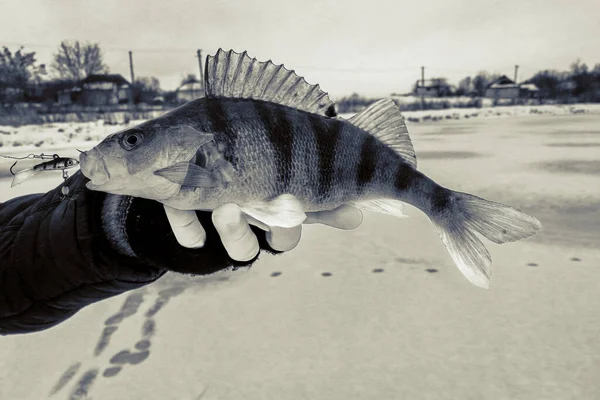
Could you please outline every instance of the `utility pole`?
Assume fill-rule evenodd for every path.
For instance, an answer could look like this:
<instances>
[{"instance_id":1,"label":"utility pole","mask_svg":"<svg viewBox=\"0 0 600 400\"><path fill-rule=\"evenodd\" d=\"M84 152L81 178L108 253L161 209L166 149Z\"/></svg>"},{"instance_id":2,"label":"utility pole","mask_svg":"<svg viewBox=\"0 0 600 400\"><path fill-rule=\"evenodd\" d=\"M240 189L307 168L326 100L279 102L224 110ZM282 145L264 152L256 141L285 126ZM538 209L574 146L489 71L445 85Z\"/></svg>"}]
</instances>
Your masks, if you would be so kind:
<instances>
[{"instance_id":1,"label":"utility pole","mask_svg":"<svg viewBox=\"0 0 600 400\"><path fill-rule=\"evenodd\" d=\"M425 78L425 71L424 73L425 68L423 65L421 68L421 85L422 89L421 100L421 106L423 110L425 107L425 102L424 98L425 90L425 81L424 76Z\"/></svg>"},{"instance_id":2,"label":"utility pole","mask_svg":"<svg viewBox=\"0 0 600 400\"><path fill-rule=\"evenodd\" d=\"M517 73L519 66L517 65L515 65L514 80L515 83L517 83Z\"/></svg>"},{"instance_id":3,"label":"utility pole","mask_svg":"<svg viewBox=\"0 0 600 400\"><path fill-rule=\"evenodd\" d=\"M204 84L203 69L202 60L201 49L198 49L197 52L198 62L199 66L200 80L202 88L204 89Z\"/></svg>"},{"instance_id":4,"label":"utility pole","mask_svg":"<svg viewBox=\"0 0 600 400\"><path fill-rule=\"evenodd\" d=\"M134 102L134 81L135 83L134 76L134 70L132 56L132 51L129 51L130 72L131 77L130 94L129 102L132 106Z\"/></svg>"},{"instance_id":5,"label":"utility pole","mask_svg":"<svg viewBox=\"0 0 600 400\"><path fill-rule=\"evenodd\" d=\"M129 51L129 59L130 67L131 83L133 86L134 82L134 70L132 56L132 51Z\"/></svg>"}]
</instances>

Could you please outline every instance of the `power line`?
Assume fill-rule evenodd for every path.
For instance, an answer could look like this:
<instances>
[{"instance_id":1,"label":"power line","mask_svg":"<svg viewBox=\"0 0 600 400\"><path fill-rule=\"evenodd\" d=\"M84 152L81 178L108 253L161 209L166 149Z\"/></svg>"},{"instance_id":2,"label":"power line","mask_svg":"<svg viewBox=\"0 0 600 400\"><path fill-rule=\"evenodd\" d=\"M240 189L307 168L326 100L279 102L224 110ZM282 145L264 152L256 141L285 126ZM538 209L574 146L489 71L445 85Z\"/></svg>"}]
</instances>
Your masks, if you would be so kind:
<instances>
[{"instance_id":1,"label":"power line","mask_svg":"<svg viewBox=\"0 0 600 400\"><path fill-rule=\"evenodd\" d=\"M122 52L132 51L144 53L194 53L194 49L161 48L153 49L129 47L121 47L105 46L100 43L99 45L103 51L112 52ZM35 48L52 48L56 49L60 45L39 44L18 42L0 42L1 46L19 46Z\"/></svg>"}]
</instances>

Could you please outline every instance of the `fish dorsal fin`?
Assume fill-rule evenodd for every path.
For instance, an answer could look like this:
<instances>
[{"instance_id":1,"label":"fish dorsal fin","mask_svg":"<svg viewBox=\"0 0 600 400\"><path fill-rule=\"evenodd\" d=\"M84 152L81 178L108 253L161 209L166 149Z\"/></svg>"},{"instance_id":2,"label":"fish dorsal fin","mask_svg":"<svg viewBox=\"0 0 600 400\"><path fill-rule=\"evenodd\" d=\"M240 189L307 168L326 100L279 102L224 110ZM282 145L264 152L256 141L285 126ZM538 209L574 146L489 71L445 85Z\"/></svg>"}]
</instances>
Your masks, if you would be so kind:
<instances>
[{"instance_id":1,"label":"fish dorsal fin","mask_svg":"<svg viewBox=\"0 0 600 400\"><path fill-rule=\"evenodd\" d=\"M219 48L215 56L208 56L205 69L205 77L206 97L213 98L233 98L250 99L267 101L291 107L304 111L334 118L337 115L334 104L329 98L328 94L320 89L319 85L310 85L304 78L299 76L292 70L288 70L282 65L275 65L272 61L262 62L248 56L246 51L240 54L230 50L226 52Z\"/></svg>"},{"instance_id":2,"label":"fish dorsal fin","mask_svg":"<svg viewBox=\"0 0 600 400\"><path fill-rule=\"evenodd\" d=\"M375 136L398 154L414 168L418 167L415 153L404 119L399 109L391 99L382 99L371 105L349 119L349 122Z\"/></svg>"}]
</instances>

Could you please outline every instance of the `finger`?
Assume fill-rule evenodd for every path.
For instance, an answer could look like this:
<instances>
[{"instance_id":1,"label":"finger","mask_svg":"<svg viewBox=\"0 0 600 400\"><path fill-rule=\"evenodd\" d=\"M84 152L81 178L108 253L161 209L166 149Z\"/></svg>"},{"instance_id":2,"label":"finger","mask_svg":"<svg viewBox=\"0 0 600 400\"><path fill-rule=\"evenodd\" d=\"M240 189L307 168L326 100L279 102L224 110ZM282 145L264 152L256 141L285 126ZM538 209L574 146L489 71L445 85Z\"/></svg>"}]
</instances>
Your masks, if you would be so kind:
<instances>
[{"instance_id":1,"label":"finger","mask_svg":"<svg viewBox=\"0 0 600 400\"><path fill-rule=\"evenodd\" d=\"M178 210L164 204L164 208L172 230L179 244L184 247L191 248L198 248L203 247L206 239L206 233L199 221L195 211L191 210Z\"/></svg>"},{"instance_id":2,"label":"finger","mask_svg":"<svg viewBox=\"0 0 600 400\"><path fill-rule=\"evenodd\" d=\"M333 210L320 211L307 213L307 218L303 223L310 224L318 223L345 230L351 230L356 228L363 222L363 214L359 208L345 204Z\"/></svg>"},{"instance_id":3,"label":"finger","mask_svg":"<svg viewBox=\"0 0 600 400\"><path fill-rule=\"evenodd\" d=\"M240 261L249 261L257 255L259 250L259 245L258 240L252 231L247 221L244 217L239 207L234 204L226 204L215 209L212 214L212 220L215 227L227 252L231 258Z\"/></svg>"},{"instance_id":4,"label":"finger","mask_svg":"<svg viewBox=\"0 0 600 400\"><path fill-rule=\"evenodd\" d=\"M300 240L301 236L302 228L302 224L292 228L270 227L270 230L266 234L266 239L269 244L274 250L279 251L287 251L291 250L296 247Z\"/></svg>"}]
</instances>

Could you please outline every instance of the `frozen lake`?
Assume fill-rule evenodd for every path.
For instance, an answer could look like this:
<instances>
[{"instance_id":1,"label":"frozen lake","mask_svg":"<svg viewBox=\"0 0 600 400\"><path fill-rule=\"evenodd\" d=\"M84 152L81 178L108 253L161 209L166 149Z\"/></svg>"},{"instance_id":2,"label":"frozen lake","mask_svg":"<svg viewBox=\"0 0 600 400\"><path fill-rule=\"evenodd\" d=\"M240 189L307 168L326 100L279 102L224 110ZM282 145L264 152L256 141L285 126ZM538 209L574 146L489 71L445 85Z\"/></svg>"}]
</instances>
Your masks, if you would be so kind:
<instances>
[{"instance_id":1,"label":"frozen lake","mask_svg":"<svg viewBox=\"0 0 600 400\"><path fill-rule=\"evenodd\" d=\"M591 399L600 398L600 249L600 115L570 115L461 120L409 125L421 171L444 186L514 206L539 218L545 229L530 240L501 245L485 242L493 258L492 287L486 291L471 285L457 270L426 216L407 206L408 220L367 213L363 225L353 232L340 232L318 226L306 226L299 247L280 256L263 256L253 267L197 279L171 274L150 286L88 307L63 324L41 333L0 338L0 399L201 399ZM0 202L25 193L47 190L61 183L60 172L35 178L11 190L9 178L0 179ZM116 315L125 316L112 336L104 333L105 321Z\"/></svg>"}]
</instances>

